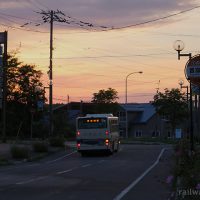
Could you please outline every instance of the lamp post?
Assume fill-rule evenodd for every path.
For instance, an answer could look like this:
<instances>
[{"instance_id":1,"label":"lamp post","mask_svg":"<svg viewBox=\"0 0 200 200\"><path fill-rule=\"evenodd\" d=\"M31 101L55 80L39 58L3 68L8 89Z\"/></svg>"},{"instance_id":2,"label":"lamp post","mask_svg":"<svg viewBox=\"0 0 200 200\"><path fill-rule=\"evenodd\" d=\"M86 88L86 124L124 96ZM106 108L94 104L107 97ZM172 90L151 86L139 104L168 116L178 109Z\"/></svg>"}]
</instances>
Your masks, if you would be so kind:
<instances>
[{"instance_id":1,"label":"lamp post","mask_svg":"<svg viewBox=\"0 0 200 200\"><path fill-rule=\"evenodd\" d=\"M126 88L125 95L125 102L127 105L127 84L128 78L130 75L138 73L140 74L144 73L141 71L137 71L139 72L133 72L129 74L126 76L126 80L125 85L126 83L125 88Z\"/></svg>"},{"instance_id":2,"label":"lamp post","mask_svg":"<svg viewBox=\"0 0 200 200\"><path fill-rule=\"evenodd\" d=\"M192 80L188 79L189 80L190 96L190 149L192 153L194 150L194 140L193 125L193 107L192 103L193 105L192 98L192 86L191 81ZM184 48L184 43L180 40L178 40L174 42L174 47L173 45L174 49L178 52L178 60L180 60L180 57L183 56L189 57L189 61L190 59L191 61L192 55L191 53L184 54L180 53Z\"/></svg>"},{"instance_id":3,"label":"lamp post","mask_svg":"<svg viewBox=\"0 0 200 200\"><path fill-rule=\"evenodd\" d=\"M126 76L125 83L125 105L127 105L127 84L128 78L130 75L138 73L140 74L144 73L141 71L137 71L139 72L134 72L130 73ZM126 108L126 138L128 138L128 113Z\"/></svg>"},{"instance_id":4,"label":"lamp post","mask_svg":"<svg viewBox=\"0 0 200 200\"><path fill-rule=\"evenodd\" d=\"M184 80L180 79L179 81L180 89L182 90L184 87L186 90L186 94L187 96L186 95L187 101L187 105L189 101L189 90L188 86L184 86Z\"/></svg>"}]
</instances>

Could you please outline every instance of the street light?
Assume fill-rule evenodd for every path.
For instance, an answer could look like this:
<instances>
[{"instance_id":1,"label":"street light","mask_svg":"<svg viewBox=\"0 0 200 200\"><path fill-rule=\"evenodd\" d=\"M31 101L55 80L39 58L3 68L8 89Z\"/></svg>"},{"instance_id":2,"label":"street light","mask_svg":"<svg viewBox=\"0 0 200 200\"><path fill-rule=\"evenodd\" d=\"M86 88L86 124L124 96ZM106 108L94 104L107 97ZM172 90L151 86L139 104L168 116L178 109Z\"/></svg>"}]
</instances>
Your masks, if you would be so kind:
<instances>
[{"instance_id":1,"label":"street light","mask_svg":"<svg viewBox=\"0 0 200 200\"><path fill-rule=\"evenodd\" d=\"M134 72L130 73L126 76L125 87L125 105L127 105L127 84L128 78L130 75L138 73L140 74L144 73L141 71L137 71L139 72ZM126 109L126 138L128 138L128 114Z\"/></svg>"},{"instance_id":2,"label":"street light","mask_svg":"<svg viewBox=\"0 0 200 200\"><path fill-rule=\"evenodd\" d=\"M190 94L190 148L192 153L194 150L194 140L193 125L193 107L192 103L193 105L192 98L192 87L191 80L189 80ZM178 53L178 60L179 58L179 61L181 56L185 56L189 57L189 61L190 59L191 61L192 55L191 53L184 54L180 53L184 48L184 43L180 40L176 40L178 41L175 41L173 46L174 48Z\"/></svg>"},{"instance_id":3,"label":"street light","mask_svg":"<svg viewBox=\"0 0 200 200\"><path fill-rule=\"evenodd\" d=\"M139 72L133 72L127 75L126 77L126 81L125 85L126 83L125 87L126 89L125 94L125 102L127 105L127 82L128 78L130 75L138 73L140 74L144 73L141 71L137 71Z\"/></svg>"},{"instance_id":4,"label":"street light","mask_svg":"<svg viewBox=\"0 0 200 200\"><path fill-rule=\"evenodd\" d=\"M179 80L180 89L183 90L181 89L186 88L186 90L187 94L186 92L187 98L187 103L189 102L188 98L189 100L189 95L188 86L184 86L184 80L182 79Z\"/></svg>"}]
</instances>

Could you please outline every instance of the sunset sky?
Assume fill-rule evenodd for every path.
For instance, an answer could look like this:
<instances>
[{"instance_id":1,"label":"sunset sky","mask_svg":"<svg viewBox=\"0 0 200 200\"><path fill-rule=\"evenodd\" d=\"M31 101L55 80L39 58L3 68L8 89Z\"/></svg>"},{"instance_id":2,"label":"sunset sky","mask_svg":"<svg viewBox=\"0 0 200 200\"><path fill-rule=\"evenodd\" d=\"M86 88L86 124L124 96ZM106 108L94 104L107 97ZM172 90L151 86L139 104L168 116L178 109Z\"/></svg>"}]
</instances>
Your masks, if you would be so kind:
<instances>
[{"instance_id":1,"label":"sunset sky","mask_svg":"<svg viewBox=\"0 0 200 200\"><path fill-rule=\"evenodd\" d=\"M190 52L194 55L199 53L200 35L200 1L190 0L75 0L0 0L0 32L8 30L8 51L19 50L18 56L23 63L34 64L44 73L43 78L44 86L48 86L49 54L49 23L43 24L42 17L38 12L42 10L59 10L66 14L65 18L70 20L70 24L54 22L53 81L53 92L54 102L63 103L67 102L67 96L69 95L71 101L90 101L94 92L111 87L117 90L119 98L118 102L124 103L125 99L125 78L130 73L139 71L143 71L143 74L136 73L128 77L128 102L147 102L151 101L158 87L161 92L166 88L179 87L178 83L180 79L184 79L185 85L188 84L184 74L184 68L188 58L177 59L177 53L173 48L174 41L181 40L185 43L184 53ZM94 26L92 27L86 25L80 26L81 21L90 23Z\"/></svg>"}]
</instances>

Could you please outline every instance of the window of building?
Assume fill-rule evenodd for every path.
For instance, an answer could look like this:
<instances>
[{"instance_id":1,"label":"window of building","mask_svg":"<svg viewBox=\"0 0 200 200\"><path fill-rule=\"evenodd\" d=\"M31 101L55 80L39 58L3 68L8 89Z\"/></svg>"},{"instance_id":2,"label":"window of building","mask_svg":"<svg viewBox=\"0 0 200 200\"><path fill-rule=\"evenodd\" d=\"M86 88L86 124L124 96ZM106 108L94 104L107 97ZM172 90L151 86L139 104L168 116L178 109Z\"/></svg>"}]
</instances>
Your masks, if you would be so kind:
<instances>
[{"instance_id":1,"label":"window of building","mask_svg":"<svg viewBox=\"0 0 200 200\"><path fill-rule=\"evenodd\" d=\"M160 135L160 131L152 131L152 137L159 137Z\"/></svg>"},{"instance_id":2,"label":"window of building","mask_svg":"<svg viewBox=\"0 0 200 200\"><path fill-rule=\"evenodd\" d=\"M172 136L171 132L169 130L167 133L168 138L171 138Z\"/></svg>"},{"instance_id":3,"label":"window of building","mask_svg":"<svg viewBox=\"0 0 200 200\"><path fill-rule=\"evenodd\" d=\"M122 111L120 111L119 113L118 111L118 116L120 121L126 121L126 112Z\"/></svg>"},{"instance_id":4,"label":"window of building","mask_svg":"<svg viewBox=\"0 0 200 200\"><path fill-rule=\"evenodd\" d=\"M142 135L142 131L140 130L136 130L135 133L135 137L141 137Z\"/></svg>"}]
</instances>

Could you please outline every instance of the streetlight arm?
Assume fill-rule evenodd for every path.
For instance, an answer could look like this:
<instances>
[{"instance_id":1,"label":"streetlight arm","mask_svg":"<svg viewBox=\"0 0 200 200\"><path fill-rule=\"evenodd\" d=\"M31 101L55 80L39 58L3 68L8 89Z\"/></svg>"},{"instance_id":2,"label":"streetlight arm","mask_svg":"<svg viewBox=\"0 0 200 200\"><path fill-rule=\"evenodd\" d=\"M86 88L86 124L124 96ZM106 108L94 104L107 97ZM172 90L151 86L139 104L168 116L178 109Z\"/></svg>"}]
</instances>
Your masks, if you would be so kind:
<instances>
[{"instance_id":1,"label":"streetlight arm","mask_svg":"<svg viewBox=\"0 0 200 200\"><path fill-rule=\"evenodd\" d=\"M139 72L134 72L130 73L126 76L125 87L126 88L125 95L125 102L127 105L127 81L129 76L133 74L139 73L142 74L144 72L141 71L137 71Z\"/></svg>"}]
</instances>

